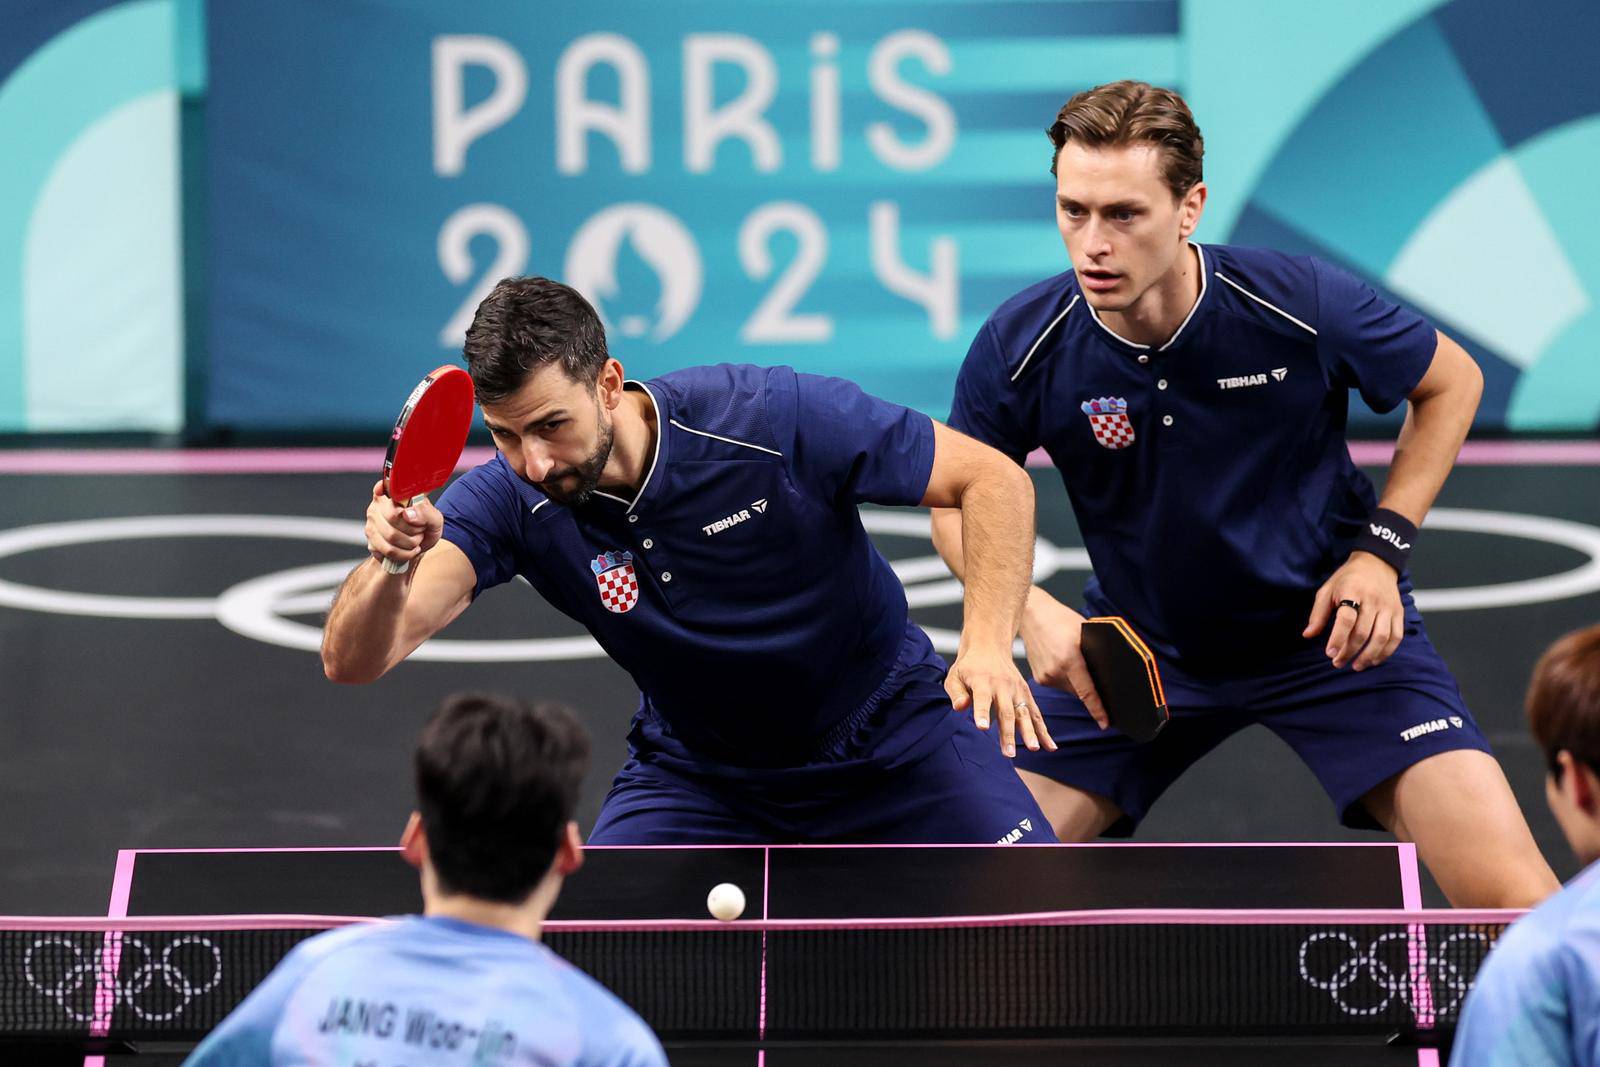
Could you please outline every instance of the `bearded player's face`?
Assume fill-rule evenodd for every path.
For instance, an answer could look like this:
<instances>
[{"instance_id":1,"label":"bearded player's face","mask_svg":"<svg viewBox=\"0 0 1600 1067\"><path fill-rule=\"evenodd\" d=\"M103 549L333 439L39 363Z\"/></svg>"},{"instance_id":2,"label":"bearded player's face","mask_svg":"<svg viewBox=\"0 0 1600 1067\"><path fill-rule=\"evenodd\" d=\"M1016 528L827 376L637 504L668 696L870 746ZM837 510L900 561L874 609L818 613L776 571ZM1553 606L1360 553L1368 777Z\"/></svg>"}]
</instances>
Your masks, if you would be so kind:
<instances>
[{"instance_id":1,"label":"bearded player's face","mask_svg":"<svg viewBox=\"0 0 1600 1067\"><path fill-rule=\"evenodd\" d=\"M600 382L589 386L570 377L558 362L539 367L516 393L497 403L481 405L484 420L498 448L517 475L560 504L572 506L586 503L598 485L613 446L613 422L611 412L601 400ZM611 371L609 364L602 376Z\"/></svg>"}]
</instances>

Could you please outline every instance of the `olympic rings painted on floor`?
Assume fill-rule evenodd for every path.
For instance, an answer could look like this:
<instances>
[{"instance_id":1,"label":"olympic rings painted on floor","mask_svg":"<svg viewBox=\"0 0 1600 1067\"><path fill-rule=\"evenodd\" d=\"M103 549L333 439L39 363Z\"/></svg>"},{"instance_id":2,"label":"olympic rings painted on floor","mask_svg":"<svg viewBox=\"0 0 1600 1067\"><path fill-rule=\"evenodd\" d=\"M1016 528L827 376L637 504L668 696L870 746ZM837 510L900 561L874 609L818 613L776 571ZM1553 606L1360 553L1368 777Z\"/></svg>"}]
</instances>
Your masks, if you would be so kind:
<instances>
[{"instance_id":1,"label":"olympic rings painted on floor","mask_svg":"<svg viewBox=\"0 0 1600 1067\"><path fill-rule=\"evenodd\" d=\"M151 597L77 592L37 587L0 578L0 607L78 616L137 619L215 619L231 631L271 645L314 652L320 649L321 628L291 617L325 612L334 590L357 561L352 560L279 570L240 582L214 597ZM1416 591L1414 600L1424 612L1497 608L1552 601L1600 592L1600 528L1565 519L1472 509L1436 508L1428 517L1426 529L1481 533L1570 547L1588 558L1580 565L1563 573L1518 581L1459 588ZM308 540L364 546L362 522L312 517L243 515L176 515L80 520L0 531L0 560L43 549L182 537L217 537ZM604 653L588 635L512 640L431 639L412 654L411 659L440 662L552 661L602 657ZM892 560L912 608L959 604L963 590L935 553ZM874 535L930 541L930 516L921 512L863 510L863 525ZM1088 552L1081 548L1063 548L1040 537L1035 550L1034 579L1041 582L1060 572L1089 570ZM924 627L940 652L954 652L960 639L957 630Z\"/></svg>"}]
</instances>

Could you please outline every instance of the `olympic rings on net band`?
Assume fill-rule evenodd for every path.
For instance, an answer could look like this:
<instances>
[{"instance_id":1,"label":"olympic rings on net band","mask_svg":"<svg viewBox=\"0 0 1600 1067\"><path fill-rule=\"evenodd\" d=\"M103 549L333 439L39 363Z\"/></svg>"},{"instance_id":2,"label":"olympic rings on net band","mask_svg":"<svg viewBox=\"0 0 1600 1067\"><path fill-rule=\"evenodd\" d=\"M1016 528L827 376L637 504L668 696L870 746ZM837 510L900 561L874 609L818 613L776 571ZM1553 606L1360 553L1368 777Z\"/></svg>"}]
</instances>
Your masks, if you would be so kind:
<instances>
[{"instance_id":1,"label":"olympic rings on net band","mask_svg":"<svg viewBox=\"0 0 1600 1067\"><path fill-rule=\"evenodd\" d=\"M1396 999L1415 1013L1422 1006L1415 1002L1424 989L1418 980L1433 979L1427 990L1433 1014L1446 1014L1458 1006L1472 988L1471 976L1461 969L1454 958L1458 946L1475 946L1476 951L1488 951L1494 941L1481 931L1456 931L1433 947L1415 933L1396 931L1379 935L1364 947L1357 937L1343 930L1324 930L1309 935L1299 948L1300 978L1313 987L1328 993L1336 1007L1346 1015L1371 1017L1385 1012ZM1332 958L1312 959L1325 953Z\"/></svg>"},{"instance_id":2,"label":"olympic rings on net band","mask_svg":"<svg viewBox=\"0 0 1600 1067\"><path fill-rule=\"evenodd\" d=\"M123 1005L147 1022L168 1022L178 1017L194 1000L216 990L224 975L221 949L208 938L196 935L180 936L158 948L136 937L122 935L119 940L123 952L139 953L108 966L102 946L81 944L61 935L39 938L24 952L23 967L26 982L35 993L56 1003L66 1016L84 1024ZM204 973L198 977L184 971L173 953L186 946L194 946L205 963ZM153 989L158 989L155 1007L141 1002L140 997Z\"/></svg>"}]
</instances>

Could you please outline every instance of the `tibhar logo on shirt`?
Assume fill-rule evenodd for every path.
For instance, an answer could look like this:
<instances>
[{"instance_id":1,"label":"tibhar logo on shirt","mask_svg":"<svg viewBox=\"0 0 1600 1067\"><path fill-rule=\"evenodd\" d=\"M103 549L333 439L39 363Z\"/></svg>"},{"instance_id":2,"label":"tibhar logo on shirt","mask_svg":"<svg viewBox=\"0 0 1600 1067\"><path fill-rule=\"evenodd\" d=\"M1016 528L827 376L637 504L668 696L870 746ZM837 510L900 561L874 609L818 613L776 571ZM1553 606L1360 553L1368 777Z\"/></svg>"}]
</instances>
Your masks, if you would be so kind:
<instances>
[{"instance_id":1,"label":"tibhar logo on shirt","mask_svg":"<svg viewBox=\"0 0 1600 1067\"><path fill-rule=\"evenodd\" d=\"M1220 378L1216 379L1219 386L1223 390L1264 385L1269 381L1269 373L1259 373L1249 375ZM1270 371L1270 379L1281 382L1286 378L1288 368L1275 368Z\"/></svg>"},{"instance_id":2,"label":"tibhar logo on shirt","mask_svg":"<svg viewBox=\"0 0 1600 1067\"><path fill-rule=\"evenodd\" d=\"M751 511L754 510L758 514L764 514L768 507L768 501L765 497L751 503L749 507L724 517L702 527L705 534L709 537L733 527L752 518Z\"/></svg>"},{"instance_id":3,"label":"tibhar logo on shirt","mask_svg":"<svg viewBox=\"0 0 1600 1067\"><path fill-rule=\"evenodd\" d=\"M1418 737L1452 728L1460 729L1464 727L1464 719L1459 716L1450 716L1421 723L1400 732L1400 737L1403 741L1410 742Z\"/></svg>"},{"instance_id":4,"label":"tibhar logo on shirt","mask_svg":"<svg viewBox=\"0 0 1600 1067\"><path fill-rule=\"evenodd\" d=\"M996 841L996 844L1014 844L1023 837L1025 833L1032 831L1033 827L1031 818L1023 818L1018 825L1004 836Z\"/></svg>"}]
</instances>

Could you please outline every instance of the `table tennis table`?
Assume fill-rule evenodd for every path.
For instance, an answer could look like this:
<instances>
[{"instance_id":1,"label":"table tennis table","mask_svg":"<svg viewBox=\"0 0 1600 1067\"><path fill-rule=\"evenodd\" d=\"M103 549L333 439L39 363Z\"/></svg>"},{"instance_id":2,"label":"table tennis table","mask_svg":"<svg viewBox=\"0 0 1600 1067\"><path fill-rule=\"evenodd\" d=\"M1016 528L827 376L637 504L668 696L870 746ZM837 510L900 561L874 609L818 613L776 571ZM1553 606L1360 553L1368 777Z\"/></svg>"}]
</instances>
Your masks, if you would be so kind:
<instances>
[{"instance_id":1,"label":"table tennis table","mask_svg":"<svg viewBox=\"0 0 1600 1067\"><path fill-rule=\"evenodd\" d=\"M546 942L616 990L657 1028L675 1064L887 1064L913 1054L924 1064L967 1063L1001 1057L1013 1063L1279 1063L1288 1044L1305 1067L1351 1061L1435 1064L1475 965L1509 917L1504 913L1460 913L1476 923L1423 928L1417 858L1410 844L1095 844L1024 846L821 846L589 847L546 924ZM418 877L393 848L135 849L118 854L109 920L212 916L382 916L416 912L421 906ZM706 912L706 894L722 881L742 887L748 904L739 922L717 924ZM148 1039L100 1042L110 1064L132 1051L174 1060L186 1043ZM974 1006L1009 975L1046 988L1019 1002ZM1381 1002L1348 1003L1364 981ZM1461 943L1477 955L1450 959Z\"/></svg>"}]
</instances>

